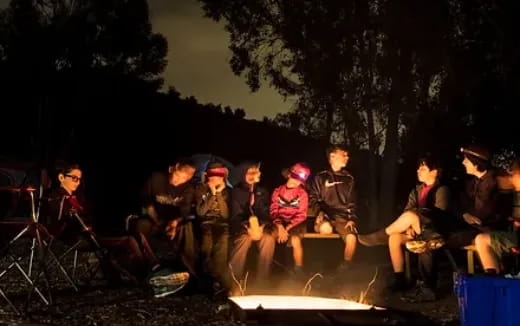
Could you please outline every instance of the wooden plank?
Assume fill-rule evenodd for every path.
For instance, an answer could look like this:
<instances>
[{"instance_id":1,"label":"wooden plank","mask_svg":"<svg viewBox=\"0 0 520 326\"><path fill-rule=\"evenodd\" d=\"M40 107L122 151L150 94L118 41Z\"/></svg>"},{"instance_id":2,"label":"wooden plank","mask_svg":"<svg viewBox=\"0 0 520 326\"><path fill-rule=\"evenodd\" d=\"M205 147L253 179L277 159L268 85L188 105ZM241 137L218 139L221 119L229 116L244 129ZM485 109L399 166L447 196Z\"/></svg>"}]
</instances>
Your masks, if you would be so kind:
<instances>
[{"instance_id":1,"label":"wooden plank","mask_svg":"<svg viewBox=\"0 0 520 326\"><path fill-rule=\"evenodd\" d=\"M467 250L467 262L468 274L474 274L474 251L472 250Z\"/></svg>"},{"instance_id":2,"label":"wooden plank","mask_svg":"<svg viewBox=\"0 0 520 326\"><path fill-rule=\"evenodd\" d=\"M329 234L311 233L305 233L303 237L305 238L324 239L339 239L340 237L340 235L336 233Z\"/></svg>"}]
</instances>

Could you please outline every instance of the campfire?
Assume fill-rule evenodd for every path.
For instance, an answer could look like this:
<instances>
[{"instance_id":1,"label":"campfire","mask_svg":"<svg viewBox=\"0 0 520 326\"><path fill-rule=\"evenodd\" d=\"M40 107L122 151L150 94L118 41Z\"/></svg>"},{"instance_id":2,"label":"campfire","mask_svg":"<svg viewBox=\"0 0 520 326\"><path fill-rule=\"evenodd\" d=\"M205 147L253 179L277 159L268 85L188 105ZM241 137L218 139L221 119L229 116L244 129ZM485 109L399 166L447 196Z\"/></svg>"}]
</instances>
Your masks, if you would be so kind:
<instances>
[{"instance_id":1,"label":"campfire","mask_svg":"<svg viewBox=\"0 0 520 326\"><path fill-rule=\"evenodd\" d=\"M352 325L381 325L389 323L395 325L400 325L402 321L401 317L396 315L394 311L388 310L384 308L348 300L309 296L263 295L247 295L243 296L236 296L228 298L232 303L235 317L244 322L253 322L259 325Z\"/></svg>"},{"instance_id":2,"label":"campfire","mask_svg":"<svg viewBox=\"0 0 520 326\"><path fill-rule=\"evenodd\" d=\"M296 296L274 295L248 295L244 296L240 296L230 297L229 299L242 309L247 310L261 309L266 310L349 310L364 310L375 309L380 310L385 308L377 307L352 301L338 299L318 297L308 296Z\"/></svg>"}]
</instances>

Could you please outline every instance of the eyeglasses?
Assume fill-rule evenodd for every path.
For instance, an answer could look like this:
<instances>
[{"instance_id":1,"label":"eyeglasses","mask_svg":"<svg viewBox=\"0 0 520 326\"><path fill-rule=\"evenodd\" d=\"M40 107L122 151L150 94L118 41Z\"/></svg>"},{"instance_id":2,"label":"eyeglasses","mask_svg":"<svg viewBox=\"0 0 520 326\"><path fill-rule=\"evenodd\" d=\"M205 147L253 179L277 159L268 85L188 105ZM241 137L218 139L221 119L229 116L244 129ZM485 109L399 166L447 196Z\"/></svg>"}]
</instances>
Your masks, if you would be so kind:
<instances>
[{"instance_id":1,"label":"eyeglasses","mask_svg":"<svg viewBox=\"0 0 520 326\"><path fill-rule=\"evenodd\" d=\"M80 182L82 178L75 175L66 174L65 177L67 177L72 178L70 179L74 182Z\"/></svg>"}]
</instances>

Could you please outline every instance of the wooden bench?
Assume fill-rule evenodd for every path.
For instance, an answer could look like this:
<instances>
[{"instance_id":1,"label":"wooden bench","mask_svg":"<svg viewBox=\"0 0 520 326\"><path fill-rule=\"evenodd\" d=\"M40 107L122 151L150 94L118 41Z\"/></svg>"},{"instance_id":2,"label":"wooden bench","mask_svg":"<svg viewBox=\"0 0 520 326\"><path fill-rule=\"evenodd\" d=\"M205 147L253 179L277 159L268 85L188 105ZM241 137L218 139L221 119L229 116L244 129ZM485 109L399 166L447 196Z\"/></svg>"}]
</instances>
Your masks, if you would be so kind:
<instances>
[{"instance_id":1,"label":"wooden bench","mask_svg":"<svg viewBox=\"0 0 520 326\"><path fill-rule=\"evenodd\" d=\"M474 245L470 245L463 248L467 251L467 256L468 274L474 274L474 254L476 250ZM315 239L340 239L340 235L336 233L328 234L323 234L317 233L311 232L313 233L305 233L302 238ZM411 280L411 273L410 252L404 248L405 271L405 275L407 280Z\"/></svg>"},{"instance_id":2,"label":"wooden bench","mask_svg":"<svg viewBox=\"0 0 520 326\"><path fill-rule=\"evenodd\" d=\"M340 239L340 235L336 233L328 234L324 234L312 232L313 233L305 233L303 236L303 238L322 239Z\"/></svg>"},{"instance_id":3,"label":"wooden bench","mask_svg":"<svg viewBox=\"0 0 520 326\"><path fill-rule=\"evenodd\" d=\"M474 274L474 258L476 250L476 249L475 245L469 245L462 248L465 250L466 250L467 258L467 273L470 274Z\"/></svg>"}]
</instances>

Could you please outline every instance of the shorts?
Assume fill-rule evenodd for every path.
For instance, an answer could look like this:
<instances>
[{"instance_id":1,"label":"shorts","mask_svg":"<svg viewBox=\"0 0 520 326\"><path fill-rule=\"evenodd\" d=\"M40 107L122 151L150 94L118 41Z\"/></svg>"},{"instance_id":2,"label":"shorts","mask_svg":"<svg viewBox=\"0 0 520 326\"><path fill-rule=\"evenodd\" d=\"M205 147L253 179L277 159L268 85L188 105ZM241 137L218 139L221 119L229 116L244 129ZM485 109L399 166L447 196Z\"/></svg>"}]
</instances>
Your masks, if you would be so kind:
<instances>
[{"instance_id":1,"label":"shorts","mask_svg":"<svg viewBox=\"0 0 520 326\"><path fill-rule=\"evenodd\" d=\"M516 247L519 245L517 232L497 231L492 231L490 233L491 243L492 250L500 256L510 253L512 248Z\"/></svg>"},{"instance_id":2,"label":"shorts","mask_svg":"<svg viewBox=\"0 0 520 326\"><path fill-rule=\"evenodd\" d=\"M289 236L297 236L301 238L303 238L304 235L307 231L307 226L306 221L303 221L290 229L288 233L289 233ZM278 236L278 229L276 225L274 225L272 234L276 239ZM281 224L285 227L289 224Z\"/></svg>"},{"instance_id":3,"label":"shorts","mask_svg":"<svg viewBox=\"0 0 520 326\"><path fill-rule=\"evenodd\" d=\"M339 234L343 241L347 241L346 240L347 235L352 234L357 235L357 231L356 228L347 228L345 227L348 222L349 221L345 219L339 217L335 219L331 221L331 222L334 227L336 232Z\"/></svg>"},{"instance_id":4,"label":"shorts","mask_svg":"<svg viewBox=\"0 0 520 326\"><path fill-rule=\"evenodd\" d=\"M357 229L355 228L346 228L346 224L350 221L342 217L337 217L333 219L331 219L325 216L322 222L321 223L315 222L315 232L319 233L319 226L326 222L329 222L334 228L337 234L339 234L342 240L346 242L346 239L347 235L352 234L357 235Z\"/></svg>"}]
</instances>

